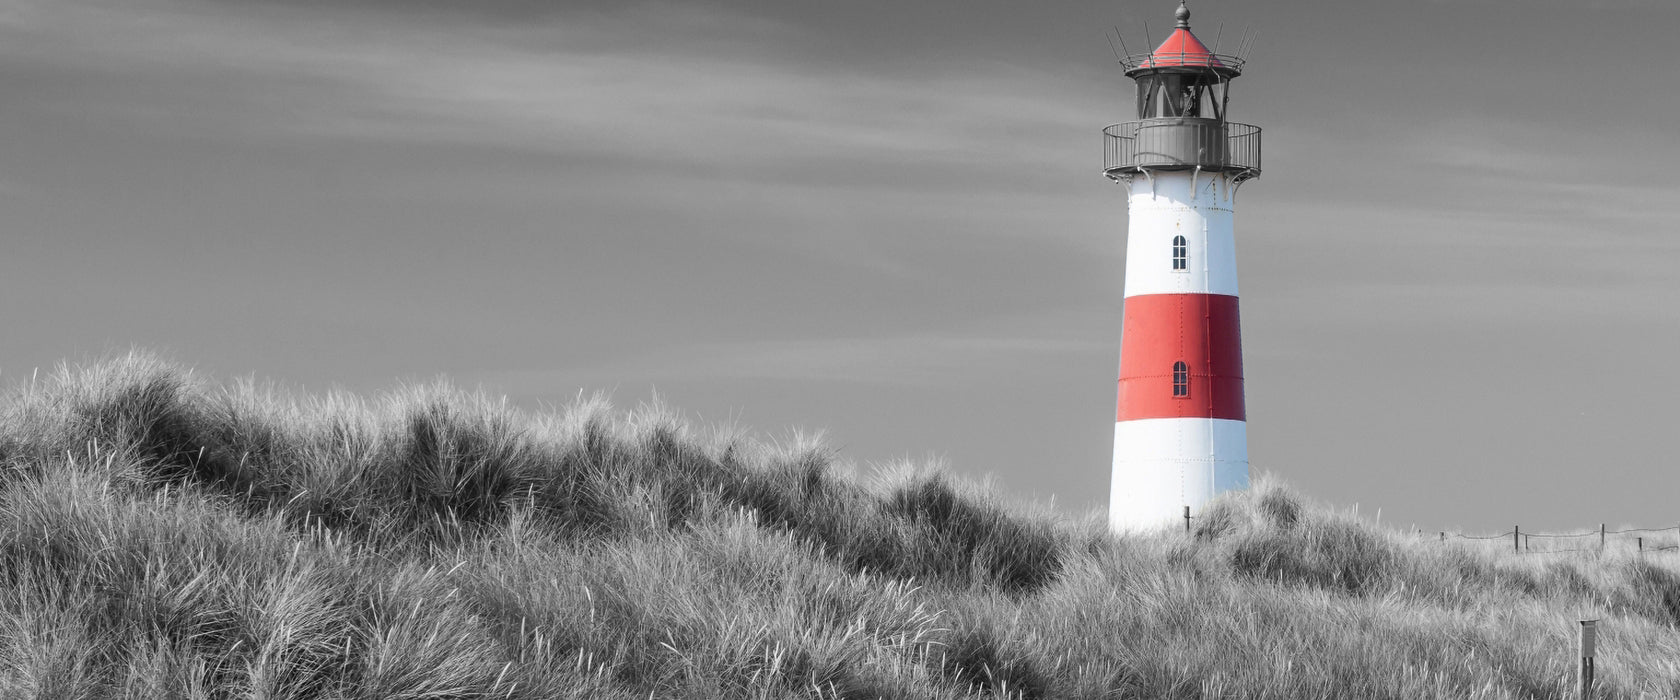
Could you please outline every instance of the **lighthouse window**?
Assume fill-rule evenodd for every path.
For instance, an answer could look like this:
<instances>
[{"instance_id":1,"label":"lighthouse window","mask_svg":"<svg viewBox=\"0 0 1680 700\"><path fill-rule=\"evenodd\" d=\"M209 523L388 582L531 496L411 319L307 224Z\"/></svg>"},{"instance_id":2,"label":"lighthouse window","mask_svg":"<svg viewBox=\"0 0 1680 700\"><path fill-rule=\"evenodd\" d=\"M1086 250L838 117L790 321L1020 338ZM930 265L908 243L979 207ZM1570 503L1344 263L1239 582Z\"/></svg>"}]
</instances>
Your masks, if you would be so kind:
<instances>
[{"instance_id":1,"label":"lighthouse window","mask_svg":"<svg viewBox=\"0 0 1680 700\"><path fill-rule=\"evenodd\" d=\"M1175 236L1172 243L1172 269L1175 271L1188 271L1188 248L1185 236Z\"/></svg>"},{"instance_id":2,"label":"lighthouse window","mask_svg":"<svg viewBox=\"0 0 1680 700\"><path fill-rule=\"evenodd\" d=\"M1185 398L1189 396L1190 382L1189 369L1187 364L1182 361L1174 363L1173 370L1173 397Z\"/></svg>"}]
</instances>

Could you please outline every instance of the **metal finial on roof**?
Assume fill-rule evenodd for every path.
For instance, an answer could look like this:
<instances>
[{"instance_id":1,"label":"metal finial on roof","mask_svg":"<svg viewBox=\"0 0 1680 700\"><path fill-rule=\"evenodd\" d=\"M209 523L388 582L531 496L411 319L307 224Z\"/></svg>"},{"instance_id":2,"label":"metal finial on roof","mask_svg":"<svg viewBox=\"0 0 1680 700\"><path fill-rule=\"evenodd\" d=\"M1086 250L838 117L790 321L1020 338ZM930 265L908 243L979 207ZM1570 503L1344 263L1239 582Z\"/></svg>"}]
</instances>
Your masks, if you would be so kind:
<instances>
[{"instance_id":1,"label":"metal finial on roof","mask_svg":"<svg viewBox=\"0 0 1680 700\"><path fill-rule=\"evenodd\" d=\"M1175 14L1177 21L1177 27L1182 28L1189 28L1189 24L1190 12L1185 3L1181 0L1180 5Z\"/></svg>"}]
</instances>

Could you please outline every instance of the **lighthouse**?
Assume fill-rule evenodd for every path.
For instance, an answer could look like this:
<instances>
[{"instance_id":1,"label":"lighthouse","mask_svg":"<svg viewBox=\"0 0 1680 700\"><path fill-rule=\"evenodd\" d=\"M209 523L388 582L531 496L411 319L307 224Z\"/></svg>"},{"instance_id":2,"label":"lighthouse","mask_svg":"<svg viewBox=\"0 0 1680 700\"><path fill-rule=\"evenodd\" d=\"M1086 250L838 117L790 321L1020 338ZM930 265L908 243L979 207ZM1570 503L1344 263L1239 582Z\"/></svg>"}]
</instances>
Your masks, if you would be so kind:
<instances>
[{"instance_id":1,"label":"lighthouse","mask_svg":"<svg viewBox=\"0 0 1680 700\"><path fill-rule=\"evenodd\" d=\"M1190 11L1181 3L1173 32L1153 51L1120 59L1126 75L1136 82L1136 118L1104 129L1104 173L1127 187L1129 219L1124 280L1124 303L1109 517L1114 532L1150 530L1176 524L1184 527L1216 494L1248 487L1249 470L1233 215L1238 187L1260 174L1260 128L1228 120L1231 82L1242 73L1243 59L1211 50L1190 31Z\"/></svg>"}]
</instances>

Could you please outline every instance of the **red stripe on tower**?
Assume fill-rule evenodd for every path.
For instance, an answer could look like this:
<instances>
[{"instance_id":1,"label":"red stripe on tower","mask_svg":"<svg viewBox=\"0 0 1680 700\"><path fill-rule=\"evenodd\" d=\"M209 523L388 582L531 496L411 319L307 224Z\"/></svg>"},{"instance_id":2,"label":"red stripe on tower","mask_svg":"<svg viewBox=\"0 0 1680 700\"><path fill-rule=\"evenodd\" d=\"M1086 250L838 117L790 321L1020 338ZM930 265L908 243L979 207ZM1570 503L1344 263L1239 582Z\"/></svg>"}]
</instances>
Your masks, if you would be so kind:
<instances>
[{"instance_id":1,"label":"red stripe on tower","mask_svg":"<svg viewBox=\"0 0 1680 700\"><path fill-rule=\"evenodd\" d=\"M1244 399L1238 297L1212 294L1148 294L1126 298L1116 421L1185 417L1246 420Z\"/></svg>"}]
</instances>

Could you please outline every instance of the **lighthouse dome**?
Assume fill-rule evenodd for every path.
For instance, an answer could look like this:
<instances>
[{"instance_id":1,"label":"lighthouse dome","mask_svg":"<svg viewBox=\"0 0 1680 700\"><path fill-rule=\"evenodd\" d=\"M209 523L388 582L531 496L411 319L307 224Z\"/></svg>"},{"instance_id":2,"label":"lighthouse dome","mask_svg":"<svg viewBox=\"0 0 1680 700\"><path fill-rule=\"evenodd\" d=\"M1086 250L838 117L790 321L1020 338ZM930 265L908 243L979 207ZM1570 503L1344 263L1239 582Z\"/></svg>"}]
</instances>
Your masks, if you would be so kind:
<instances>
[{"instance_id":1,"label":"lighthouse dome","mask_svg":"<svg viewBox=\"0 0 1680 700\"><path fill-rule=\"evenodd\" d=\"M1122 63L1126 66L1128 76L1135 77L1140 74L1151 72L1213 72L1228 78L1240 75L1243 62L1237 57L1226 55L1218 55L1192 33L1189 23L1190 11L1182 2L1175 15L1177 22L1175 29L1161 44L1148 54L1127 57Z\"/></svg>"}]
</instances>

